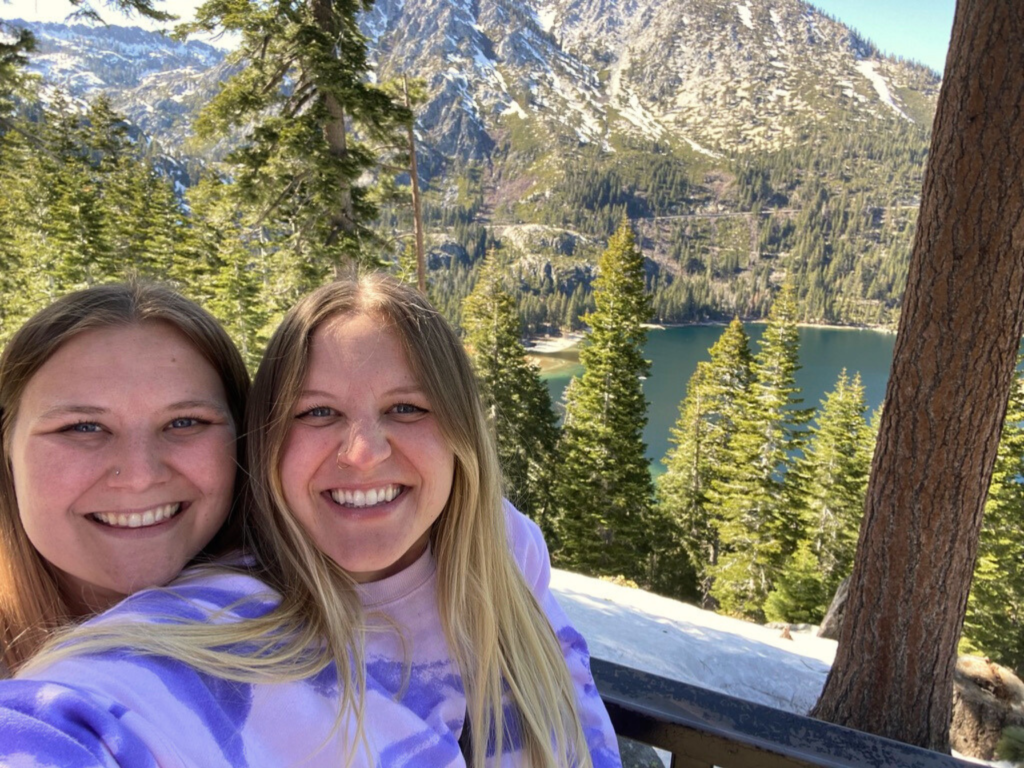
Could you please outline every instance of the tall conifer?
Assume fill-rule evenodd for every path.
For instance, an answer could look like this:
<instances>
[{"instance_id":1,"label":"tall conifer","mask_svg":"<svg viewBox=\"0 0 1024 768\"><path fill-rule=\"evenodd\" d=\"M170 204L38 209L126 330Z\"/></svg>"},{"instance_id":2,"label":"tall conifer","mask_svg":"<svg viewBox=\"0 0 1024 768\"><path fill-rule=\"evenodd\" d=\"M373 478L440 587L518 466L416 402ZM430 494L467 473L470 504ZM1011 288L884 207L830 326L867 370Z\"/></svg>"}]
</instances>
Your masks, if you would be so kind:
<instances>
[{"instance_id":1,"label":"tall conifer","mask_svg":"<svg viewBox=\"0 0 1024 768\"><path fill-rule=\"evenodd\" d=\"M527 360L522 338L522 323L516 308L514 295L507 285L497 255L493 252L486 257L474 288L463 304L463 325L466 331L472 359L480 382L482 397L494 428L506 486L506 495L523 511L550 531L551 479L555 445L558 433L548 390L539 377L538 369Z\"/></svg>"},{"instance_id":2,"label":"tall conifer","mask_svg":"<svg viewBox=\"0 0 1024 768\"><path fill-rule=\"evenodd\" d=\"M279 244L296 262L318 265L308 273L292 270L292 293L303 293L333 271L343 270L353 259L374 261L362 248L369 231L365 225L377 215L361 177L379 168L379 153L368 149L366 140L392 146L410 114L368 79L367 41L358 28L357 15L372 8L372 0L284 0L267 4L256 0L207 0L196 10L195 21L180 28L180 32L236 33L242 37L232 58L243 65L203 111L195 126L198 135L216 140L242 131L242 144L228 157L239 203L253 207L265 240Z\"/></svg>"},{"instance_id":3,"label":"tall conifer","mask_svg":"<svg viewBox=\"0 0 1024 768\"><path fill-rule=\"evenodd\" d=\"M722 519L717 506L710 497L712 483L722 481L728 469L729 445L749 393L752 376L752 357L746 332L737 317L709 350L711 360L699 364L687 387L687 395L680 405L680 416L669 434L672 445L665 459L666 472L658 481L658 503L662 514L667 516L685 554L696 573L701 599L706 602L712 585L711 570L717 563L720 550L719 529Z\"/></svg>"},{"instance_id":4,"label":"tall conifer","mask_svg":"<svg viewBox=\"0 0 1024 768\"><path fill-rule=\"evenodd\" d=\"M1024 528L1024 391L1024 378L1018 373L1012 389L983 519L976 564L965 618L961 645L966 650L986 655L1024 676L1024 537L1021 533Z\"/></svg>"},{"instance_id":5,"label":"tall conifer","mask_svg":"<svg viewBox=\"0 0 1024 768\"><path fill-rule=\"evenodd\" d=\"M835 590L852 569L874 446L874 432L865 419L867 407L859 374L849 379L844 368L834 389L825 396L803 458L798 461L795 474L802 478L805 504L802 509L804 538L780 575L765 605L766 618L771 620L816 623L823 618Z\"/></svg>"},{"instance_id":6,"label":"tall conifer","mask_svg":"<svg viewBox=\"0 0 1024 768\"><path fill-rule=\"evenodd\" d=\"M727 612L762 619L765 599L788 556L795 550L801 527L795 499L795 483L784 482L791 467L793 452L801 446L801 427L810 419L813 412L796 407L803 401L794 379L798 366L799 339L797 328L798 311L794 287L786 284L775 299L755 360L753 382L741 416L736 419L736 432L730 444L728 473L712 485L712 496L723 518L720 531L723 552L712 572L712 595Z\"/></svg>"},{"instance_id":7,"label":"tall conifer","mask_svg":"<svg viewBox=\"0 0 1024 768\"><path fill-rule=\"evenodd\" d=\"M566 566L591 574L621 575L649 584L653 510L653 487L641 433L648 419L641 381L649 374L649 364L642 355L647 334L644 324L651 315L650 302L644 290L643 258L635 244L633 230L624 219L600 260L594 286L595 310L584 318L591 330L579 349L584 373L565 390L566 409L557 467L556 498L559 509L556 524L560 547L558 557Z\"/></svg>"}]
</instances>

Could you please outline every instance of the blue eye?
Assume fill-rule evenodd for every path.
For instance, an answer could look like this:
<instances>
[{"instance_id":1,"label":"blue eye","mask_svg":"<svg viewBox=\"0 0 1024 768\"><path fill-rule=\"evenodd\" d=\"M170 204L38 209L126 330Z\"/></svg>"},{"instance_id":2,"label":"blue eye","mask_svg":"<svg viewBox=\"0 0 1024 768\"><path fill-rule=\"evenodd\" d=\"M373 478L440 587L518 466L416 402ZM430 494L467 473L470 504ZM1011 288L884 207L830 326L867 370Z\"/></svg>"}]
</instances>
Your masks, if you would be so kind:
<instances>
[{"instance_id":1,"label":"blue eye","mask_svg":"<svg viewBox=\"0 0 1024 768\"><path fill-rule=\"evenodd\" d=\"M337 414L332 408L324 406L314 406L304 411L298 415L298 418L328 418Z\"/></svg>"},{"instance_id":2,"label":"blue eye","mask_svg":"<svg viewBox=\"0 0 1024 768\"><path fill-rule=\"evenodd\" d=\"M427 413L426 409L420 407L409 403L399 403L392 407L392 412L398 415L414 415L423 413Z\"/></svg>"},{"instance_id":3,"label":"blue eye","mask_svg":"<svg viewBox=\"0 0 1024 768\"><path fill-rule=\"evenodd\" d=\"M82 434L94 434L102 431L102 427L94 422L79 422L66 426L60 431L71 432Z\"/></svg>"},{"instance_id":4,"label":"blue eye","mask_svg":"<svg viewBox=\"0 0 1024 768\"><path fill-rule=\"evenodd\" d=\"M180 417L173 420L168 424L171 429L185 429L197 426L206 423L204 420L194 417Z\"/></svg>"}]
</instances>

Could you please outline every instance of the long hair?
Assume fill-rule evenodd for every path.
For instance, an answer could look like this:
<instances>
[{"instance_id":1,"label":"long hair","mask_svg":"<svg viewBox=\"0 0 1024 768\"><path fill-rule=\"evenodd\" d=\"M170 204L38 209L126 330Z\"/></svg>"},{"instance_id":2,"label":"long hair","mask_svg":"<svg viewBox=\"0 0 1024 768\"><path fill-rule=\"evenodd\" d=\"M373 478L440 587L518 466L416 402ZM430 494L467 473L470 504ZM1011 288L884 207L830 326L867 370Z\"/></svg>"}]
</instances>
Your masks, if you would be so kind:
<instances>
[{"instance_id":1,"label":"long hair","mask_svg":"<svg viewBox=\"0 0 1024 768\"><path fill-rule=\"evenodd\" d=\"M369 315L397 337L456 461L450 498L429 532L437 563L438 607L446 637L462 675L474 733L495 735L498 752L507 733L519 733L532 765L590 764L578 719L574 690L556 637L514 561L508 544L497 454L480 401L476 380L461 342L441 315L418 292L387 276L378 274L327 285L303 298L285 318L271 340L254 382L249 414L254 514L259 533L253 545L260 563L279 563L278 572L266 575L285 598L283 609L314 616L339 662L338 670L361 669L361 608L350 579L321 552L285 505L279 470L282 449L308 368L310 340L318 327L343 316ZM519 722L506 724L501 695L506 685ZM474 765L483 765L486 737L474 740ZM348 681L361 695L362 678Z\"/></svg>"},{"instance_id":2,"label":"long hair","mask_svg":"<svg viewBox=\"0 0 1024 768\"><path fill-rule=\"evenodd\" d=\"M12 672L37 650L51 632L72 620L53 567L34 549L22 525L16 500L9 456L11 436L24 390L34 375L63 345L81 333L94 329L135 325L146 322L163 322L177 329L212 366L222 382L238 439L243 440L242 425L249 388L249 377L239 352L219 323L201 307L168 288L154 284L132 282L91 287L60 298L28 319L7 343L0 358L0 666ZM209 557L240 545L240 517L233 507L224 525L199 556ZM236 500L242 482L241 471L236 480ZM243 445L239 443L238 458L244 458Z\"/></svg>"},{"instance_id":3,"label":"long hair","mask_svg":"<svg viewBox=\"0 0 1024 768\"><path fill-rule=\"evenodd\" d=\"M147 625L138 621L79 628L32 663L41 666L64 656L122 646L177 658L209 674L243 682L285 682L312 676L334 662L340 686L339 724L347 711L355 715L353 742L365 742L362 704L366 693L363 637L368 628L354 580L320 549L285 504L279 466L294 407L307 374L311 339L318 328L339 317L367 314L398 338L456 460L451 495L429 534L437 565L438 609L448 644L462 676L474 738L470 765L484 766L490 733L498 755L508 734L516 734L530 766L591 766L591 761L580 723L574 686L555 634L520 572L509 548L496 449L488 429L470 364L458 338L439 313L414 290L381 274L329 284L300 299L272 336L256 376L247 412L250 522L247 528L260 577L283 597L277 607L265 615L232 623ZM503 695L508 695L512 708L503 707ZM354 744L346 762L353 760Z\"/></svg>"}]
</instances>

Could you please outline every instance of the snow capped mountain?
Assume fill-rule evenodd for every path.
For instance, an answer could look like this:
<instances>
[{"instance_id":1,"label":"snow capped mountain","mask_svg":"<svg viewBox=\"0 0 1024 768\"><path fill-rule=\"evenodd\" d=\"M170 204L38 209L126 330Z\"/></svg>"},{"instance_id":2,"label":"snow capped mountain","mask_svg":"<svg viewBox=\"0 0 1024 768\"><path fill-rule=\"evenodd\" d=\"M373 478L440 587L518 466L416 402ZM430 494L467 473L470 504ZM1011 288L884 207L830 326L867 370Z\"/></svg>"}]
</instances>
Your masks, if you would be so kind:
<instances>
[{"instance_id":1,"label":"snow capped mountain","mask_svg":"<svg viewBox=\"0 0 1024 768\"><path fill-rule=\"evenodd\" d=\"M425 175L441 174L452 163L489 162L502 146L540 163L587 144L612 151L620 140L648 141L710 158L801 142L825 125L850 122L931 121L939 84L938 75L924 67L882 56L846 27L799 0L380 0L362 20L380 81L405 74L426 80L429 100L417 110ZM181 43L155 33L126 28L27 24L40 41L31 69L80 96L105 90L116 106L145 131L171 145L181 142L197 109L212 95L227 69L224 52L200 42Z\"/></svg>"},{"instance_id":2,"label":"snow capped mountain","mask_svg":"<svg viewBox=\"0 0 1024 768\"><path fill-rule=\"evenodd\" d=\"M75 25L51 23L32 23L13 20L12 25L30 29L37 39L37 50L31 57L31 69L52 83L65 86L76 95L85 95L97 90L133 88L146 83L150 78L170 72L199 74L217 65L225 57L223 52L207 44L193 41L177 42L166 36L132 27Z\"/></svg>"},{"instance_id":3,"label":"snow capped mountain","mask_svg":"<svg viewBox=\"0 0 1024 768\"><path fill-rule=\"evenodd\" d=\"M786 145L804 139L819 123L893 118L930 123L940 78L924 67L882 56L848 28L798 0L381 0L363 25L377 46L379 78L406 73L426 77L431 98L420 116L420 126L442 155L478 160L501 133L525 121L535 135L555 140L559 147L593 143L609 149L621 135L665 143L711 156Z\"/></svg>"},{"instance_id":4,"label":"snow capped mountain","mask_svg":"<svg viewBox=\"0 0 1024 768\"><path fill-rule=\"evenodd\" d=\"M31 54L29 69L50 85L64 88L73 97L84 100L103 92L109 97L114 107L143 132L170 146L178 144L188 135L190 123L196 112L210 97L226 72L225 52L199 41L178 42L167 36L132 27L32 23L14 20L13 26L26 26L36 38L37 50Z\"/></svg>"}]
</instances>

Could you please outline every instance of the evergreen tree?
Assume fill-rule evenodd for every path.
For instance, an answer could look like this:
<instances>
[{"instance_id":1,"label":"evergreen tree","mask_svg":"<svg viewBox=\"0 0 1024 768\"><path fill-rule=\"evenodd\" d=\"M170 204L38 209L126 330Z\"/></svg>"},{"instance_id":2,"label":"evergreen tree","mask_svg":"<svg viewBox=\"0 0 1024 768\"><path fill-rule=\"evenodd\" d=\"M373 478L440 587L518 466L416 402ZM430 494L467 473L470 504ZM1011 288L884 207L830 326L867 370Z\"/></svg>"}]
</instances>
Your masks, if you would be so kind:
<instances>
[{"instance_id":1,"label":"evergreen tree","mask_svg":"<svg viewBox=\"0 0 1024 768\"><path fill-rule=\"evenodd\" d=\"M802 401L794 378L798 367L799 340L796 323L798 310L794 288L788 285L783 287L773 304L754 364L754 378L741 415L736 418L736 432L730 443L728 471L712 485L712 500L719 506L722 522L719 531L723 553L710 573L714 580L712 595L726 612L762 619L764 602L787 557L794 551L802 528L796 508L797 484L784 482L792 465L794 452L801 447L801 427L811 418L811 411L796 408Z\"/></svg>"},{"instance_id":2,"label":"evergreen tree","mask_svg":"<svg viewBox=\"0 0 1024 768\"><path fill-rule=\"evenodd\" d=\"M269 270L257 259L258 244L245 241L245 234L252 231L240 217L226 184L214 177L206 176L188 191L188 201L191 212L187 234L169 261L168 277L184 292L201 303L221 321L239 348L248 367L253 371L258 366L265 343L273 326L279 321L286 308L272 302L265 287L265 279Z\"/></svg>"},{"instance_id":3,"label":"evergreen tree","mask_svg":"<svg viewBox=\"0 0 1024 768\"><path fill-rule=\"evenodd\" d=\"M642 356L647 333L643 325L650 316L650 304L644 289L643 257L636 246L630 224L624 219L600 260L593 288L595 310L584 318L591 330L579 349L584 373L565 390L566 409L562 435L559 443L556 481L558 560L569 567L591 574L622 575L643 584L649 583L653 513L652 502L653 488L641 433L647 420L642 381L649 371L649 364Z\"/></svg>"},{"instance_id":4,"label":"evergreen tree","mask_svg":"<svg viewBox=\"0 0 1024 768\"><path fill-rule=\"evenodd\" d=\"M0 20L0 132L5 133L13 128L14 124L8 119L14 110L13 96L25 83L24 67L27 62L27 55L36 47L33 35L27 30L15 27L7 21Z\"/></svg>"},{"instance_id":5,"label":"evergreen tree","mask_svg":"<svg viewBox=\"0 0 1024 768\"><path fill-rule=\"evenodd\" d=\"M834 390L827 393L804 455L798 462L796 473L804 483L805 505L802 510L804 539L780 576L775 589L768 597L765 608L768 620L815 623L821 620L836 589L852 568L874 446L874 434L865 419L867 408L859 373L850 381L844 368L839 377Z\"/></svg>"},{"instance_id":6,"label":"evergreen tree","mask_svg":"<svg viewBox=\"0 0 1024 768\"><path fill-rule=\"evenodd\" d=\"M738 318L733 320L710 350L710 361L699 364L687 387L687 395L680 405L680 416L670 433L671 448L664 460L666 472L658 481L658 502L661 513L670 520L682 550L695 571L702 601L706 603L712 585L711 568L717 564L720 549L719 532L721 517L710 497L712 484L723 480L728 467L729 444L749 392L752 376L752 358L747 334Z\"/></svg>"},{"instance_id":7,"label":"evergreen tree","mask_svg":"<svg viewBox=\"0 0 1024 768\"><path fill-rule=\"evenodd\" d=\"M4 343L35 306L28 278L30 262L26 258L34 239L26 224L33 214L29 190L32 185L32 153L27 141L20 132L12 131L0 136L0 344Z\"/></svg>"},{"instance_id":8,"label":"evergreen tree","mask_svg":"<svg viewBox=\"0 0 1024 768\"><path fill-rule=\"evenodd\" d=\"M1012 389L983 519L977 559L964 624L961 646L967 651L983 654L1012 669L1019 675L1024 675L1024 537L1020 534L1024 528L1024 399L1024 380L1019 372Z\"/></svg>"},{"instance_id":9,"label":"evergreen tree","mask_svg":"<svg viewBox=\"0 0 1024 768\"><path fill-rule=\"evenodd\" d=\"M520 510L529 515L550 534L551 478L557 433L556 422L547 388L539 378L538 369L527 360L522 340L522 325L511 290L506 286L502 266L493 251L485 260L472 293L463 301L463 322L471 355L481 386L481 394L494 428L506 486L506 494Z\"/></svg>"},{"instance_id":10,"label":"evergreen tree","mask_svg":"<svg viewBox=\"0 0 1024 768\"><path fill-rule=\"evenodd\" d=\"M0 136L0 272L0 337L6 337L29 315L58 296L75 289L136 274L159 279L167 277L167 266L181 241L184 216L168 184L142 157L129 139L123 121L101 97L83 114L72 108L65 93L58 91L34 125L15 117L18 128Z\"/></svg>"},{"instance_id":11,"label":"evergreen tree","mask_svg":"<svg viewBox=\"0 0 1024 768\"><path fill-rule=\"evenodd\" d=\"M288 0L268 4L253 0L207 0L196 10L195 21L181 28L179 32L236 33L242 38L232 57L245 65L227 80L195 124L199 137L222 138L243 131L242 145L228 157L238 202L256 211L255 225L264 228L263 239L288 251L294 265L313 264L312 270L291 269L292 294L299 295L355 259L376 261L361 250L377 212L360 177L379 170L380 146L391 147L410 114L368 79L367 41L358 28L357 15L372 8L372 0ZM378 143L374 151L365 142Z\"/></svg>"}]
</instances>

